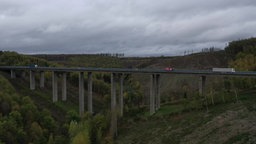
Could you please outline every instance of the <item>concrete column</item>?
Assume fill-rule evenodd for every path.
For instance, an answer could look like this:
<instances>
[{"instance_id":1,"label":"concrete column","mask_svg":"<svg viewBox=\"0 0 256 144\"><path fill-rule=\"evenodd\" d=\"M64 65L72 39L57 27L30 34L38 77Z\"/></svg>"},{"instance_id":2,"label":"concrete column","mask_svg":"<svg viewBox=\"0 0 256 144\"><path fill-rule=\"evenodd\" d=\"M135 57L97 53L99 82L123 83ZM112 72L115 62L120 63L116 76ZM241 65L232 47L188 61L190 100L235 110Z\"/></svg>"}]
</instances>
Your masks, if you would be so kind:
<instances>
[{"instance_id":1,"label":"concrete column","mask_svg":"<svg viewBox=\"0 0 256 144\"><path fill-rule=\"evenodd\" d=\"M31 90L35 90L35 72L31 70L30 71L30 88Z\"/></svg>"},{"instance_id":2,"label":"concrete column","mask_svg":"<svg viewBox=\"0 0 256 144\"><path fill-rule=\"evenodd\" d=\"M154 114L155 112L155 76L153 73L151 76L151 80L150 85L151 83L150 88L150 115Z\"/></svg>"},{"instance_id":3,"label":"concrete column","mask_svg":"<svg viewBox=\"0 0 256 144\"><path fill-rule=\"evenodd\" d=\"M44 80L45 82L44 72L42 70L40 73L40 88L44 88Z\"/></svg>"},{"instance_id":4,"label":"concrete column","mask_svg":"<svg viewBox=\"0 0 256 144\"><path fill-rule=\"evenodd\" d=\"M11 70L11 79L12 79L16 78L16 74L14 70Z\"/></svg>"},{"instance_id":5,"label":"concrete column","mask_svg":"<svg viewBox=\"0 0 256 144\"><path fill-rule=\"evenodd\" d=\"M84 112L84 72L80 72L79 75L79 111L80 117Z\"/></svg>"},{"instance_id":6,"label":"concrete column","mask_svg":"<svg viewBox=\"0 0 256 144\"><path fill-rule=\"evenodd\" d=\"M206 76L202 76L200 77L199 90L199 95L203 97L204 97L204 103L206 107L207 113L208 111L208 105L207 98L205 94L205 86Z\"/></svg>"},{"instance_id":7,"label":"concrete column","mask_svg":"<svg viewBox=\"0 0 256 144\"><path fill-rule=\"evenodd\" d=\"M120 109L120 115L122 118L123 114L123 91L124 87L123 89L124 85L123 87L124 83L124 74L121 74L120 77L120 96L119 101L120 105L119 103Z\"/></svg>"},{"instance_id":8,"label":"concrete column","mask_svg":"<svg viewBox=\"0 0 256 144\"><path fill-rule=\"evenodd\" d=\"M160 76L161 75L157 74L155 76L155 87L156 91L155 89L156 93L156 109L157 111L160 107L161 100L160 95L160 83L159 82Z\"/></svg>"},{"instance_id":9,"label":"concrete column","mask_svg":"<svg viewBox=\"0 0 256 144\"><path fill-rule=\"evenodd\" d=\"M89 113L93 113L93 109L92 98L92 72L88 72L88 111Z\"/></svg>"},{"instance_id":10,"label":"concrete column","mask_svg":"<svg viewBox=\"0 0 256 144\"><path fill-rule=\"evenodd\" d=\"M199 80L199 94L200 96L204 96L204 90L206 78L206 76L201 76Z\"/></svg>"},{"instance_id":11,"label":"concrete column","mask_svg":"<svg viewBox=\"0 0 256 144\"><path fill-rule=\"evenodd\" d=\"M67 99L67 89L66 86L67 88L66 84L66 80L67 74L66 73L62 73L62 101L66 101Z\"/></svg>"},{"instance_id":12,"label":"concrete column","mask_svg":"<svg viewBox=\"0 0 256 144\"><path fill-rule=\"evenodd\" d=\"M53 102L57 102L58 100L58 76L56 72L54 70L52 73L52 87L53 97L52 98Z\"/></svg>"},{"instance_id":13,"label":"concrete column","mask_svg":"<svg viewBox=\"0 0 256 144\"><path fill-rule=\"evenodd\" d=\"M22 78L26 78L26 72L24 71L22 71L22 75L21 73Z\"/></svg>"},{"instance_id":14,"label":"concrete column","mask_svg":"<svg viewBox=\"0 0 256 144\"><path fill-rule=\"evenodd\" d=\"M117 121L116 106L116 82L115 77L116 79L116 75L115 73L111 73L111 123L110 128L111 134L113 137L117 136Z\"/></svg>"}]
</instances>

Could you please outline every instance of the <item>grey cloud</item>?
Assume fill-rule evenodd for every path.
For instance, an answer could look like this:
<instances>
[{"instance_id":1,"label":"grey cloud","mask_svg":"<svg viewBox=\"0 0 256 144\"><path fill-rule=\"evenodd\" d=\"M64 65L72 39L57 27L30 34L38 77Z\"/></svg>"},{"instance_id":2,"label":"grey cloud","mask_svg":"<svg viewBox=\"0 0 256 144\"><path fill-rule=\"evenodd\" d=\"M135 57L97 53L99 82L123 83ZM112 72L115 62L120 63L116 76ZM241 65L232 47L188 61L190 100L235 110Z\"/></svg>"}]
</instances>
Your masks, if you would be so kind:
<instances>
[{"instance_id":1,"label":"grey cloud","mask_svg":"<svg viewBox=\"0 0 256 144\"><path fill-rule=\"evenodd\" d=\"M131 1L123 0L113 1L115 0L79 0L75 1L61 0L52 1L52 0L37 1L29 0L15 0L9 1L5 0L0 2L0 50L13 50L24 53L91 53L114 52L124 53L127 55L172 55L179 54L187 50L198 50L205 47L215 46L223 48L228 41L255 36L254 28L256 21L256 1L252 0L224 0L207 1L203 0L193 0L189 1L185 0L160 0L156 1L150 0Z\"/></svg>"}]
</instances>

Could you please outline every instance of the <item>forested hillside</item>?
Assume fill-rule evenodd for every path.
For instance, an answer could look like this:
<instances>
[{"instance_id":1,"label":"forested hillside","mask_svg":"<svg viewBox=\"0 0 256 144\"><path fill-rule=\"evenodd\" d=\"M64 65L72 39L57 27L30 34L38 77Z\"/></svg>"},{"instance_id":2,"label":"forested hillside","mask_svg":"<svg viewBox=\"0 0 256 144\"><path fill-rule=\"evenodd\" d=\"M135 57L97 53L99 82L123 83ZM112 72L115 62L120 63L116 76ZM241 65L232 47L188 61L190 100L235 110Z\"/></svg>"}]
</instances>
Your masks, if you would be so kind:
<instances>
[{"instance_id":1,"label":"forested hillside","mask_svg":"<svg viewBox=\"0 0 256 144\"><path fill-rule=\"evenodd\" d=\"M230 61L230 65L238 70L247 71L255 71L256 69L256 38L252 38L248 39L242 40L230 42L229 46L225 49L225 51L229 57Z\"/></svg>"},{"instance_id":2,"label":"forested hillside","mask_svg":"<svg viewBox=\"0 0 256 144\"><path fill-rule=\"evenodd\" d=\"M59 124L54 117L53 117L49 107L41 107L31 99L31 95L26 95L26 93L21 93L26 91L25 89L21 89L13 86L14 80L9 79L9 75L1 71L0 76L0 139L1 143L15 144L18 143L53 143L53 141L63 142L69 140L59 131L60 129ZM31 58L26 56L20 55L14 52L1 52L0 57L0 65L29 65L37 63L46 66L53 65L43 60L35 58ZM20 85L24 85L26 83L20 83ZM14 81L18 83L22 81Z\"/></svg>"},{"instance_id":3,"label":"forested hillside","mask_svg":"<svg viewBox=\"0 0 256 144\"><path fill-rule=\"evenodd\" d=\"M93 99L94 117L86 112L82 117L78 116L78 73L69 73L67 77L68 83L68 101L64 102L60 101L55 103L52 102L51 73L46 71L45 76L45 83L46 87L42 89L36 86L36 90L32 91L29 88L29 72L26 72L24 77L18 70L16 73L16 79L11 79L8 71L0 73L3 82L0 86L1 90L0 100L1 108L1 126L4 127L0 137L2 143L76 143L112 143L113 139L109 134L110 114L110 75L107 73L93 73ZM7 65L17 65L28 66L36 64L40 66L71 66L75 67L80 66L92 66L96 65L100 67L120 67L119 62L114 58L102 57L103 61L101 62L92 57L86 58L75 58L71 60L69 64L51 62L38 58L23 55L13 52L1 52L0 58L2 66ZM138 95L138 84L131 81L129 76L126 76L126 85L130 90L125 93L125 100L127 101L125 110L128 114L130 110L133 110L134 105L132 100L136 100ZM16 119L11 122L12 109L25 106L24 102L29 105L31 109L28 108L21 113L20 118L24 124L20 125ZM14 128L9 130L10 125L9 121L20 127ZM13 104L15 100L17 101L21 101L18 106ZM37 132L31 131L31 127L36 127ZM9 138L14 135L16 139L11 139ZM36 80L39 80L39 75L36 75ZM26 100L21 104L23 97ZM8 92L14 95L12 98ZM43 119L49 120L46 123ZM87 80L85 80L85 85L87 84ZM20 136L19 134L15 132L21 132ZM88 77L86 73L84 77ZM32 133L35 137L31 137ZM91 62L86 60L91 59ZM92 63L93 61L98 63ZM6 134L5 131L9 131ZM48 130L49 126L51 129ZM85 99L86 104L87 99Z\"/></svg>"}]
</instances>

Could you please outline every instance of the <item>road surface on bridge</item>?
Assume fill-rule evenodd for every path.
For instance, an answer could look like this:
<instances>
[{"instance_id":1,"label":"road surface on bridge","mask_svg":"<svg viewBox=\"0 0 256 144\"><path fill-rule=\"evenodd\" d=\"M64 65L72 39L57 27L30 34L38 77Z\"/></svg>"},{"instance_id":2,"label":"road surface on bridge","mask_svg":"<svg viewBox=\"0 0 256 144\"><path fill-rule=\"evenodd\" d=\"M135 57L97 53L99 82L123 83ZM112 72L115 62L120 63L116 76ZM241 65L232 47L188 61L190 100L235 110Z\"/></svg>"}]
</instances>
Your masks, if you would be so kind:
<instances>
[{"instance_id":1,"label":"road surface on bridge","mask_svg":"<svg viewBox=\"0 0 256 144\"><path fill-rule=\"evenodd\" d=\"M204 75L221 75L240 76L256 76L256 72L254 71L246 71L226 72L218 72L210 70L195 70L177 69L170 71L162 69L141 69L133 68L135 69L121 68L101 68L81 67L40 67L22 66L0 66L0 70L23 70L42 71L46 71L65 72L103 72L122 73L141 73L160 74L181 74Z\"/></svg>"}]
</instances>

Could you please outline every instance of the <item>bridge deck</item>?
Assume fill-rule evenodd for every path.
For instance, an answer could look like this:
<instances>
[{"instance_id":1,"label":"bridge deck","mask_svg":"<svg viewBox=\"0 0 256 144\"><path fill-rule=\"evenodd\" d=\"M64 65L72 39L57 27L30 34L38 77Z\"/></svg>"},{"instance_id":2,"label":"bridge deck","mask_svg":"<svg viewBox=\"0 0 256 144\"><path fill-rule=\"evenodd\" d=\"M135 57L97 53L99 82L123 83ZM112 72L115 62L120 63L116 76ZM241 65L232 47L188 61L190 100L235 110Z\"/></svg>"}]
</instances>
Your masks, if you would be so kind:
<instances>
[{"instance_id":1,"label":"bridge deck","mask_svg":"<svg viewBox=\"0 0 256 144\"><path fill-rule=\"evenodd\" d=\"M65 72L104 72L123 73L141 73L160 74L186 74L191 75L189 74L196 75L221 75L240 76L256 76L256 72L254 71L246 71L226 72L216 72L209 70L193 70L177 69L170 71L169 71L162 69L138 69L118 68L100 68L80 67L40 67L20 66L0 66L0 70L23 70L42 71L46 71Z\"/></svg>"}]
</instances>

